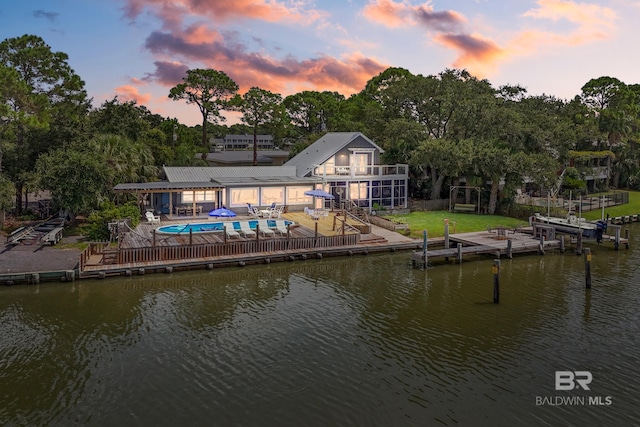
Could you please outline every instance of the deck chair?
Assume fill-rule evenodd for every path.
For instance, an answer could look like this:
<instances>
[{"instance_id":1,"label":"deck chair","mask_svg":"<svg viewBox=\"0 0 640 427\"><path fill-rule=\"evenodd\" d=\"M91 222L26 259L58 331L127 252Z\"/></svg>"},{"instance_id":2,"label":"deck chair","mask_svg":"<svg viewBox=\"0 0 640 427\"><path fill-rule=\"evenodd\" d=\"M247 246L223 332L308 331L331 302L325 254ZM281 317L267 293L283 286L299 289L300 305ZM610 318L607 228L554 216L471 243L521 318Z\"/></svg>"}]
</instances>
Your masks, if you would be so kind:
<instances>
[{"instance_id":1,"label":"deck chair","mask_svg":"<svg viewBox=\"0 0 640 427\"><path fill-rule=\"evenodd\" d=\"M284 206L280 205L282 206L275 207L277 208L271 210L270 215L270 219L280 219L282 214L284 210Z\"/></svg>"},{"instance_id":2,"label":"deck chair","mask_svg":"<svg viewBox=\"0 0 640 427\"><path fill-rule=\"evenodd\" d=\"M286 221L277 220L279 221L275 221L276 227L275 225L274 231L280 234L281 235L286 235L288 230L287 231L287 226L285 222Z\"/></svg>"},{"instance_id":3,"label":"deck chair","mask_svg":"<svg viewBox=\"0 0 640 427\"><path fill-rule=\"evenodd\" d=\"M154 224L159 224L160 222L160 216L157 216L155 215L151 212L146 212L146 214L145 215L148 222Z\"/></svg>"},{"instance_id":4,"label":"deck chair","mask_svg":"<svg viewBox=\"0 0 640 427\"><path fill-rule=\"evenodd\" d=\"M271 237L275 236L275 232L268 225L268 224L267 220L259 220L258 223L260 233L261 233L265 236L271 236Z\"/></svg>"},{"instance_id":5,"label":"deck chair","mask_svg":"<svg viewBox=\"0 0 640 427\"><path fill-rule=\"evenodd\" d=\"M253 218L260 218L261 216L261 214L258 208L254 207L250 204L247 204L248 212Z\"/></svg>"},{"instance_id":6,"label":"deck chair","mask_svg":"<svg viewBox=\"0 0 640 427\"><path fill-rule=\"evenodd\" d=\"M225 225L225 231L228 238L232 238L235 237L239 238L241 234L234 230L233 226L229 227L226 227Z\"/></svg>"},{"instance_id":7,"label":"deck chair","mask_svg":"<svg viewBox=\"0 0 640 427\"><path fill-rule=\"evenodd\" d=\"M256 235L255 231L250 228L247 222L240 222L240 231L238 231L246 237L255 237Z\"/></svg>"}]
</instances>

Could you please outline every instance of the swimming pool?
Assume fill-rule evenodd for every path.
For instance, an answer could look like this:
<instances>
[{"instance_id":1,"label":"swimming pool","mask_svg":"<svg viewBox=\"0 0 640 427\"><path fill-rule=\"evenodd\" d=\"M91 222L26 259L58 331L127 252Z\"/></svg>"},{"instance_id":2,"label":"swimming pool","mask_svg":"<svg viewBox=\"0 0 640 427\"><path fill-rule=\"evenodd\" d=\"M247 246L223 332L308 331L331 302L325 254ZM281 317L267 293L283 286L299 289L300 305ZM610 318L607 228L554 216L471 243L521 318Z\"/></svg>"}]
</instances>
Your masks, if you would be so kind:
<instances>
[{"instance_id":1,"label":"swimming pool","mask_svg":"<svg viewBox=\"0 0 640 427\"><path fill-rule=\"evenodd\" d=\"M159 227L156 232L169 234L198 233L220 232L223 231L225 226L230 230L231 226L234 230L241 230L240 223L248 224L250 228L255 230L259 220L250 220L248 221L225 221L201 223L176 224ZM271 228L276 226L276 221L267 219L267 225ZM285 226L293 223L293 221L285 220L278 220L277 221L284 222Z\"/></svg>"}]
</instances>

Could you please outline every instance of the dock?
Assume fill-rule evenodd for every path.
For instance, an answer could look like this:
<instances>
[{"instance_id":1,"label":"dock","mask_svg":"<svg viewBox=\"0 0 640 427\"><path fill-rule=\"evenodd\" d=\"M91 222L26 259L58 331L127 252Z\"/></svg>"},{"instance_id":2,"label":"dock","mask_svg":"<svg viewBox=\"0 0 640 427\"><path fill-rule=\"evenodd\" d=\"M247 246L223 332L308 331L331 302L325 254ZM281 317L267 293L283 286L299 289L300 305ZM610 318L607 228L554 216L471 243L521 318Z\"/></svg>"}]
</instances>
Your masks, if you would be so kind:
<instances>
[{"instance_id":1,"label":"dock","mask_svg":"<svg viewBox=\"0 0 640 427\"><path fill-rule=\"evenodd\" d=\"M544 253L545 249L559 248L563 245L560 240L541 239L535 238L531 234L521 231L497 229L478 232L464 233L452 235L445 235L444 248L429 250L427 244L427 250L417 251L412 252L412 262L414 266L425 266L429 260L455 258L460 264L464 256L488 254L498 258L504 255L509 258L518 253Z\"/></svg>"}]
</instances>

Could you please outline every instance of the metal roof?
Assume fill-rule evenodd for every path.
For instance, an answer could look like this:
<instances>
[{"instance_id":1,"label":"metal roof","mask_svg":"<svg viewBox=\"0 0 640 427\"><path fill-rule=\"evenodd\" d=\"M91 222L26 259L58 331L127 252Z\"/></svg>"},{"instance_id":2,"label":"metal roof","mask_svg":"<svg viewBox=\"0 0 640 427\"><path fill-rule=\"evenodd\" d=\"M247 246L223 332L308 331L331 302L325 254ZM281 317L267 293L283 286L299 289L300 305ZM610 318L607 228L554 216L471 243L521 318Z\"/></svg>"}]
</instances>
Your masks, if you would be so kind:
<instances>
[{"instance_id":1,"label":"metal roof","mask_svg":"<svg viewBox=\"0 0 640 427\"><path fill-rule=\"evenodd\" d=\"M119 192L146 191L182 190L206 188L220 188L222 185L218 182L200 182L196 183L190 182L186 183L182 182L174 182L174 183L163 181L157 181L155 182L133 183L124 183L118 184L114 187L114 191Z\"/></svg>"},{"instance_id":2,"label":"metal roof","mask_svg":"<svg viewBox=\"0 0 640 427\"><path fill-rule=\"evenodd\" d=\"M361 137L382 153L384 150L360 132L331 132L326 134L284 164L283 166L296 166L298 176L306 176L312 171L314 167L323 163L340 150L354 140Z\"/></svg>"},{"instance_id":3,"label":"metal roof","mask_svg":"<svg viewBox=\"0 0 640 427\"><path fill-rule=\"evenodd\" d=\"M164 171L168 182L207 182L216 181L223 179L228 182L234 179L242 180L248 178L257 178L261 179L274 178L281 178L286 180L297 177L295 166L246 166L224 167L174 167L164 166Z\"/></svg>"}]
</instances>

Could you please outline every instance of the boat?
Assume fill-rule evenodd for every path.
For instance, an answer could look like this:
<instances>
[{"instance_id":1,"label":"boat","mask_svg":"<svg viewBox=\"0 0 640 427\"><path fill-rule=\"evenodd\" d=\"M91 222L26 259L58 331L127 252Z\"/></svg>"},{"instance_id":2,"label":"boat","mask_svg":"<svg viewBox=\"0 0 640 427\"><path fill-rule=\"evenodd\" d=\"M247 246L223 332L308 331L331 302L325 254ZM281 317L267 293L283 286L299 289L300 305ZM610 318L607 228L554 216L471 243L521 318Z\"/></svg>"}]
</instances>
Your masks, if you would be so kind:
<instances>
[{"instance_id":1,"label":"boat","mask_svg":"<svg viewBox=\"0 0 640 427\"><path fill-rule=\"evenodd\" d=\"M603 234L607 228L607 222L605 221L599 220L595 222L588 221L583 218L578 218L574 213L569 213L566 218L555 217L549 216L545 216L539 213L535 213L530 219L530 224L539 223L554 225L558 231L574 234L581 233L583 237L596 239L597 243L601 243Z\"/></svg>"}]
</instances>

